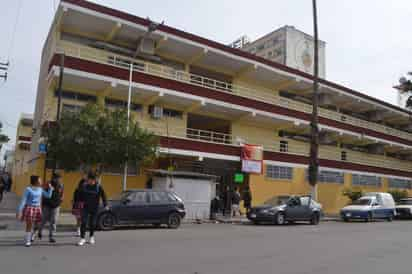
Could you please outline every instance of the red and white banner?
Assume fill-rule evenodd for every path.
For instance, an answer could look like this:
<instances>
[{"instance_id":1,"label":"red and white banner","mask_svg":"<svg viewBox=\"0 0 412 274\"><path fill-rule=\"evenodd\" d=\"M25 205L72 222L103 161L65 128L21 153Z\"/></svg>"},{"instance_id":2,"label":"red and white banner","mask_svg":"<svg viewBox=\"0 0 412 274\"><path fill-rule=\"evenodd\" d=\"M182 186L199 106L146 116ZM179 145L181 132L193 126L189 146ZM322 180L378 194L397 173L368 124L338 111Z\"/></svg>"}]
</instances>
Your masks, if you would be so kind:
<instances>
[{"instance_id":1,"label":"red and white banner","mask_svg":"<svg viewBox=\"0 0 412 274\"><path fill-rule=\"evenodd\" d=\"M256 145L244 144L242 148L241 156L242 164L242 172L251 173L261 174L263 170L262 171L263 161L263 147L259 145Z\"/></svg>"}]
</instances>

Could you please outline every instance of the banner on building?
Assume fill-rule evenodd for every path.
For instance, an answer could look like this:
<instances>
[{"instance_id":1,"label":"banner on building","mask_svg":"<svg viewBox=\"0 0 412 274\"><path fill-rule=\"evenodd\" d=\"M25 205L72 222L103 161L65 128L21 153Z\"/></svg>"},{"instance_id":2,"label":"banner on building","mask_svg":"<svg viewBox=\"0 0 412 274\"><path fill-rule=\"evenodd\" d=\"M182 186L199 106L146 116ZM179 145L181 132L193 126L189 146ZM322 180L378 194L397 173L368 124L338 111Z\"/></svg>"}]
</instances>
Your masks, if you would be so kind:
<instances>
[{"instance_id":1,"label":"banner on building","mask_svg":"<svg viewBox=\"0 0 412 274\"><path fill-rule=\"evenodd\" d=\"M250 173L254 173L261 174L263 170L262 171L263 163L263 147L259 145L256 145L244 144L242 148L241 156L242 164L242 172Z\"/></svg>"}]
</instances>

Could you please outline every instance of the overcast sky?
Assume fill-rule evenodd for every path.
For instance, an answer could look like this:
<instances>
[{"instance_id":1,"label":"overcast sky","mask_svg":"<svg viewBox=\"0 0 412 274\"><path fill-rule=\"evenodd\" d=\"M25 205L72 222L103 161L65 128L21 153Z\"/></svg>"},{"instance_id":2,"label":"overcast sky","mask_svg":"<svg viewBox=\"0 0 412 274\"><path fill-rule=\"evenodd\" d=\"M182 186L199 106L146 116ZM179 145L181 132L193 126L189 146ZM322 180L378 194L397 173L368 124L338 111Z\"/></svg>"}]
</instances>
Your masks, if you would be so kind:
<instances>
[{"instance_id":1,"label":"overcast sky","mask_svg":"<svg viewBox=\"0 0 412 274\"><path fill-rule=\"evenodd\" d=\"M396 94L392 87L400 76L412 68L412 39L410 23L412 19L412 1L408 0L389 1L385 0L318 0L320 39L326 41L326 69L327 79L389 102L396 103ZM312 34L312 19L311 0L256 0L252 1L238 0L212 0L204 1L182 0L153 0L147 1L125 0L95 0L95 2L137 15L159 21L165 20L166 24L226 44L246 33L252 40L284 25L292 25L305 32ZM1 40L0 47L0 62L10 59L9 79L4 83L0 78L0 119L3 123L5 132L9 135L14 143L17 120L21 112L33 113L35 101L41 50L52 20L57 0L23 0L12 49L10 51L14 23L17 15L19 0L3 2L0 11Z\"/></svg>"}]
</instances>

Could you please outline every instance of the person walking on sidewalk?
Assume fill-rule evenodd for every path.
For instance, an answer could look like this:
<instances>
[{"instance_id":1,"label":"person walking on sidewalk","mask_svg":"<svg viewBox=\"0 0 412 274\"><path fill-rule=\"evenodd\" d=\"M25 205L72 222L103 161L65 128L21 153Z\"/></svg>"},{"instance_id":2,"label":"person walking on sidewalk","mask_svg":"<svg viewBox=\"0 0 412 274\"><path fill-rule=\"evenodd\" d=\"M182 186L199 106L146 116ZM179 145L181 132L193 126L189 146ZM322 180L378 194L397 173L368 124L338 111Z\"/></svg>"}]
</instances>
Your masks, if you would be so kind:
<instances>
[{"instance_id":1,"label":"person walking on sidewalk","mask_svg":"<svg viewBox=\"0 0 412 274\"><path fill-rule=\"evenodd\" d=\"M32 232L33 225L39 224L41 222L42 218L41 202L42 196L50 198L52 196L53 190L52 186L49 186L47 191L41 188L41 180L38 176L32 175L30 178L30 184L25 190L21 201L18 207L16 217L26 223L25 247L31 246Z\"/></svg>"},{"instance_id":2,"label":"person walking on sidewalk","mask_svg":"<svg viewBox=\"0 0 412 274\"><path fill-rule=\"evenodd\" d=\"M2 177L4 176L0 176L0 201L1 203L3 199L3 195L5 190L5 184L3 179Z\"/></svg>"},{"instance_id":3,"label":"person walking on sidewalk","mask_svg":"<svg viewBox=\"0 0 412 274\"><path fill-rule=\"evenodd\" d=\"M252 197L251 192L249 186L247 186L243 194L243 198L244 206L246 210L246 214L249 213L250 209L251 209Z\"/></svg>"},{"instance_id":4,"label":"person walking on sidewalk","mask_svg":"<svg viewBox=\"0 0 412 274\"><path fill-rule=\"evenodd\" d=\"M240 205L241 197L238 189L236 187L232 195L231 216L234 217L239 213L240 217L242 215L240 209Z\"/></svg>"},{"instance_id":5,"label":"person walking on sidewalk","mask_svg":"<svg viewBox=\"0 0 412 274\"><path fill-rule=\"evenodd\" d=\"M57 224L58 218L60 211L60 206L63 200L63 196L64 188L62 183L60 174L54 173L52 179L50 183L54 190L51 198L43 197L42 202L42 220L40 225L38 228L38 236L40 240L42 237L42 231L45 225L48 221L49 225L49 243L55 243L54 235L53 235L57 228Z\"/></svg>"},{"instance_id":6,"label":"person walking on sidewalk","mask_svg":"<svg viewBox=\"0 0 412 274\"><path fill-rule=\"evenodd\" d=\"M89 237L90 237L89 242L91 244L95 244L94 230L95 230L97 214L100 199L101 199L105 208L107 209L107 201L105 192L102 186L97 182L95 174L89 173L87 181L81 188L79 192L79 199L83 204L83 208L81 214L81 238L77 245L82 246L86 243L85 237L86 235L86 229L88 225L90 230Z\"/></svg>"},{"instance_id":7,"label":"person walking on sidewalk","mask_svg":"<svg viewBox=\"0 0 412 274\"><path fill-rule=\"evenodd\" d=\"M84 204L80 199L80 192L83 187L83 185L87 183L87 174L85 173L82 178L79 182L73 194L72 209L72 215L74 215L76 219L76 226L77 230L76 234L79 238L81 235L81 230L80 232L81 224L81 212L84 206Z\"/></svg>"}]
</instances>

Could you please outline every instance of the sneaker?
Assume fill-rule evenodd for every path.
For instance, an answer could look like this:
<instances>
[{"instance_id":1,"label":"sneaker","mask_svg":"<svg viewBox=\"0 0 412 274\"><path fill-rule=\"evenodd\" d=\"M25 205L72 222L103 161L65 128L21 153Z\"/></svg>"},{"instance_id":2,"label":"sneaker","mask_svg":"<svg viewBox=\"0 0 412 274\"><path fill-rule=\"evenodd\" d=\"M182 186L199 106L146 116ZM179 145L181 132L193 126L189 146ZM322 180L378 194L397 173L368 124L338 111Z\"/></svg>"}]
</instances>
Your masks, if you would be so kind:
<instances>
[{"instance_id":1,"label":"sneaker","mask_svg":"<svg viewBox=\"0 0 412 274\"><path fill-rule=\"evenodd\" d=\"M83 246L86 242L87 241L83 238L82 237L78 243L78 246Z\"/></svg>"},{"instance_id":2,"label":"sneaker","mask_svg":"<svg viewBox=\"0 0 412 274\"><path fill-rule=\"evenodd\" d=\"M35 233L32 233L31 238L31 242L35 241L36 235ZM41 239L40 236L39 239Z\"/></svg>"},{"instance_id":3,"label":"sneaker","mask_svg":"<svg viewBox=\"0 0 412 274\"><path fill-rule=\"evenodd\" d=\"M26 247L30 247L31 245L31 241L27 241L25 244Z\"/></svg>"},{"instance_id":4,"label":"sneaker","mask_svg":"<svg viewBox=\"0 0 412 274\"><path fill-rule=\"evenodd\" d=\"M56 243L56 240L52 237L50 237L49 240L50 243Z\"/></svg>"},{"instance_id":5,"label":"sneaker","mask_svg":"<svg viewBox=\"0 0 412 274\"><path fill-rule=\"evenodd\" d=\"M92 236L91 238L90 236L89 243L89 244L93 245L97 242L95 242L95 238Z\"/></svg>"}]
</instances>

